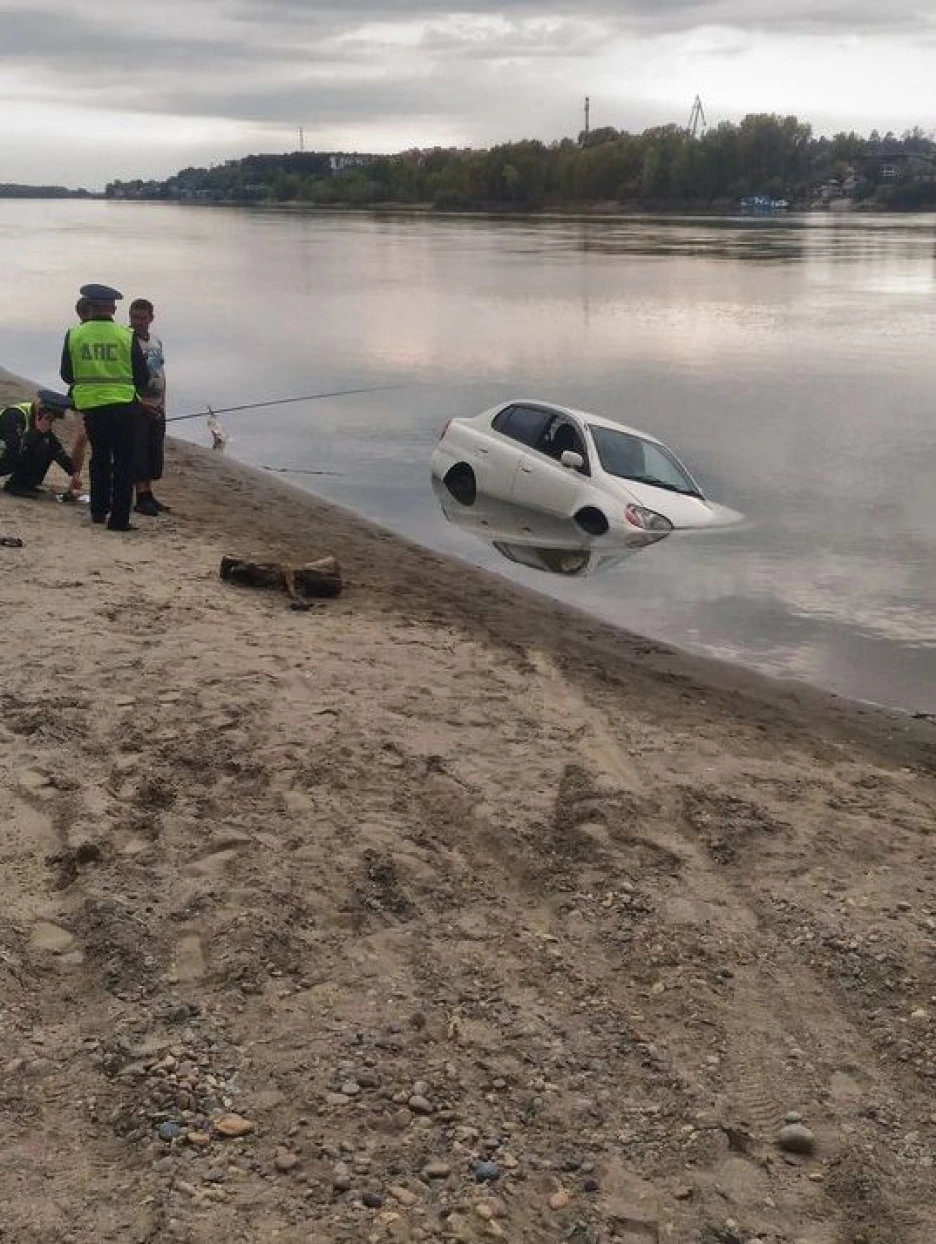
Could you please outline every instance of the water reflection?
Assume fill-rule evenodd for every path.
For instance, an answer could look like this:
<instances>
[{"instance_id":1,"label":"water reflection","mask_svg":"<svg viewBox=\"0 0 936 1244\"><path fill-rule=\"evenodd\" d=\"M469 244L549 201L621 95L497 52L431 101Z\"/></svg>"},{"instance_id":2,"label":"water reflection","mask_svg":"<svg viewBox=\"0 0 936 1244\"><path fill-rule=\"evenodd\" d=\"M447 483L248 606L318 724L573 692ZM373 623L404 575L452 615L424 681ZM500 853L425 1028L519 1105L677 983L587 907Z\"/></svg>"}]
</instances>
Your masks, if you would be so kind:
<instances>
[{"instance_id":1,"label":"water reflection","mask_svg":"<svg viewBox=\"0 0 936 1244\"><path fill-rule=\"evenodd\" d=\"M611 530L600 536L588 535L572 519L549 515L540 510L499 499L479 492L470 506L463 505L451 494L441 480L432 476L432 487L444 516L453 526L478 538L509 562L532 569L566 577L590 576L610 569L665 538L665 533L636 532L626 535L619 531Z\"/></svg>"},{"instance_id":2,"label":"water reflection","mask_svg":"<svg viewBox=\"0 0 936 1244\"><path fill-rule=\"evenodd\" d=\"M768 217L664 216L617 217L553 222L552 254L570 250L604 256L685 257L781 264L801 262L826 268L875 263L913 273L913 288L920 288L920 282L932 282L936 220L931 214L886 219L886 227L882 227L882 217L831 213L789 214ZM542 223L505 218L501 223L514 238L515 250L542 253Z\"/></svg>"},{"instance_id":3,"label":"water reflection","mask_svg":"<svg viewBox=\"0 0 936 1244\"><path fill-rule=\"evenodd\" d=\"M639 254L657 258L679 256L776 262L790 262L802 259L805 249L803 232L794 219L765 219L741 217L731 220L732 229L726 229L724 218L699 217L690 219L666 217L657 219L638 219L609 227L607 222L584 221L570 239L577 238L582 250L603 255Z\"/></svg>"}]
</instances>

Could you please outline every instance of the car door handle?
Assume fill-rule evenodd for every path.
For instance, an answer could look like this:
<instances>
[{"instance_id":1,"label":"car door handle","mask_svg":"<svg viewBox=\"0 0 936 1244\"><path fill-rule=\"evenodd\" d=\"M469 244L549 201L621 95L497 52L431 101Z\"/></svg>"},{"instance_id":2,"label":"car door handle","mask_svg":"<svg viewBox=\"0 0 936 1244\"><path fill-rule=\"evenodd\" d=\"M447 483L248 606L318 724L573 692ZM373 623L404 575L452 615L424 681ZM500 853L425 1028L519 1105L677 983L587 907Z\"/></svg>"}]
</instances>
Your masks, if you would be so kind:
<instances>
[{"instance_id":1,"label":"car door handle","mask_svg":"<svg viewBox=\"0 0 936 1244\"><path fill-rule=\"evenodd\" d=\"M532 466L521 464L520 469L521 472L529 474L533 473L534 469Z\"/></svg>"}]
</instances>

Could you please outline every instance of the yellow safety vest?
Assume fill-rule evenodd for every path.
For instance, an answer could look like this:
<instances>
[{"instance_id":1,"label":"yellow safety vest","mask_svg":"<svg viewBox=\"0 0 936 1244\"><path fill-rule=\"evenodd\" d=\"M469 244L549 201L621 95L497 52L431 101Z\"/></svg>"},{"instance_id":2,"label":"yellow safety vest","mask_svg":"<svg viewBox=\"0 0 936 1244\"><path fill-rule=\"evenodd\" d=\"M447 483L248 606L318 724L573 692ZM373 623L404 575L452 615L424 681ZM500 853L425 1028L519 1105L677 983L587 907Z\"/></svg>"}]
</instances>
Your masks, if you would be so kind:
<instances>
[{"instance_id":1,"label":"yellow safety vest","mask_svg":"<svg viewBox=\"0 0 936 1244\"><path fill-rule=\"evenodd\" d=\"M131 328L106 320L91 320L68 331L68 344L74 378L72 386L72 399L75 410L83 411L104 405L133 402L136 395L131 357L133 334Z\"/></svg>"}]
</instances>

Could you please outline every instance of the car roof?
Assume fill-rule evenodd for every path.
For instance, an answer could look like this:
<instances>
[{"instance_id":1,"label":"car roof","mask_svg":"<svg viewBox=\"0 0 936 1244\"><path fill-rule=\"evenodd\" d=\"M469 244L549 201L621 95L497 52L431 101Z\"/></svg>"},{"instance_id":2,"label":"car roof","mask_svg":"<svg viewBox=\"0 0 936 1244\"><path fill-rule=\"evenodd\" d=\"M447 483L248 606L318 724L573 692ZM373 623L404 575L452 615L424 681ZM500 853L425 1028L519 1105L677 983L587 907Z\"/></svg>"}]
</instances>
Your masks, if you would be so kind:
<instances>
[{"instance_id":1,"label":"car roof","mask_svg":"<svg viewBox=\"0 0 936 1244\"><path fill-rule=\"evenodd\" d=\"M500 411L510 406L519 405L531 406L602 427L631 434L653 443L662 444L659 439L647 432L611 419L576 408L566 406L550 401L529 397L518 397L499 404L493 411L489 412L492 417Z\"/></svg>"}]
</instances>

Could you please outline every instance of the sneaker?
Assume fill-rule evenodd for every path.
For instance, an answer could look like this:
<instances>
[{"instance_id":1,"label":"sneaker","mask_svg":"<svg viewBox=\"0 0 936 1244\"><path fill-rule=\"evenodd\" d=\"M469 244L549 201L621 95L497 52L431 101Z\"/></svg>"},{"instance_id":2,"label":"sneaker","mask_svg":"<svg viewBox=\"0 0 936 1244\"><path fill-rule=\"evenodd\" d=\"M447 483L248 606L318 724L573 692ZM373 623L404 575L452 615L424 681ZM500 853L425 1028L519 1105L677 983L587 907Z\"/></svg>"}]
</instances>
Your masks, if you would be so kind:
<instances>
[{"instance_id":1,"label":"sneaker","mask_svg":"<svg viewBox=\"0 0 936 1244\"><path fill-rule=\"evenodd\" d=\"M127 524L119 525L108 523L107 526L107 530L118 532L131 532L136 530L136 527L128 523Z\"/></svg>"},{"instance_id":2,"label":"sneaker","mask_svg":"<svg viewBox=\"0 0 936 1244\"><path fill-rule=\"evenodd\" d=\"M16 484L11 480L8 479L3 486L4 490L11 495L22 498L28 498L32 499L40 496L43 490L37 486L28 486Z\"/></svg>"},{"instance_id":3,"label":"sneaker","mask_svg":"<svg viewBox=\"0 0 936 1244\"><path fill-rule=\"evenodd\" d=\"M157 517L160 512L154 497L148 494L143 496L138 499L134 507L134 511L148 517Z\"/></svg>"},{"instance_id":4,"label":"sneaker","mask_svg":"<svg viewBox=\"0 0 936 1244\"><path fill-rule=\"evenodd\" d=\"M171 512L171 507L162 502L153 495L152 498L158 512Z\"/></svg>"}]
</instances>

